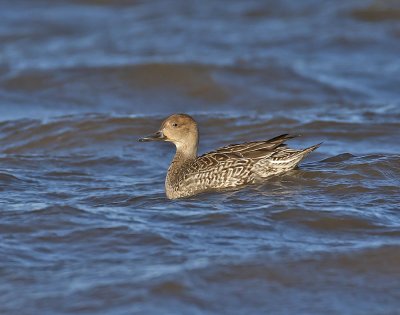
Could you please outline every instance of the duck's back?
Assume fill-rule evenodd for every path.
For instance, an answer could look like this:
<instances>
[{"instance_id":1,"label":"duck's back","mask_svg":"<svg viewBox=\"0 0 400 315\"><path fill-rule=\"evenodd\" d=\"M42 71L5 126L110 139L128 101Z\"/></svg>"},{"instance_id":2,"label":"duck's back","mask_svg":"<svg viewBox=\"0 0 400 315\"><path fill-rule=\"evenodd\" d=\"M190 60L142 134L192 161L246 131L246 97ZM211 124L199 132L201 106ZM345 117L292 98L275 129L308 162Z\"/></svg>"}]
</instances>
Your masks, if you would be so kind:
<instances>
[{"instance_id":1,"label":"duck's back","mask_svg":"<svg viewBox=\"0 0 400 315\"><path fill-rule=\"evenodd\" d=\"M295 150L287 148L284 142L294 137L286 134L264 141L258 141L240 144L235 144L220 148L215 151L210 152L198 157L189 163L181 167L178 173L175 174L175 178L170 178L170 188L167 182L167 193L174 198L184 197L206 191L237 187L255 182L261 178L264 178L284 172L294 168L304 156L316 148L316 146L303 150Z\"/></svg>"}]
</instances>

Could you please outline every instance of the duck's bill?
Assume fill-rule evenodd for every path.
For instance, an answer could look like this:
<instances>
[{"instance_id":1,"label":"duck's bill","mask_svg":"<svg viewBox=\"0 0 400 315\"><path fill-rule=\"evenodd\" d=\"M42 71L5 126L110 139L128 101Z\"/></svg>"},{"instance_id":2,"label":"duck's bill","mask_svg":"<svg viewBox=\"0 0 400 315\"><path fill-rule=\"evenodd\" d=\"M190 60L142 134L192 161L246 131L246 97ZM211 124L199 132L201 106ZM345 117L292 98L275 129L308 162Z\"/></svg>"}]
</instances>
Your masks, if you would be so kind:
<instances>
[{"instance_id":1,"label":"duck's bill","mask_svg":"<svg viewBox=\"0 0 400 315\"><path fill-rule=\"evenodd\" d=\"M165 141L166 139L166 138L163 133L159 131L151 135L149 135L139 139L138 141L142 142L157 141Z\"/></svg>"}]
</instances>

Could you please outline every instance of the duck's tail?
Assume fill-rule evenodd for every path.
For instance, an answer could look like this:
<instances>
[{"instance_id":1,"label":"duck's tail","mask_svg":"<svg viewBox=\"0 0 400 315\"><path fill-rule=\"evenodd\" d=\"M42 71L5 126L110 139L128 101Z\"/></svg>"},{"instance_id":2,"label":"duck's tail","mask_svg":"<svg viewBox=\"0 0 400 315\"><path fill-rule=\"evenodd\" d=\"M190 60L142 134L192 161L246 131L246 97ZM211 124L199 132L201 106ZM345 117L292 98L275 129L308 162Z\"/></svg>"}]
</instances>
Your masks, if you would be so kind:
<instances>
[{"instance_id":1,"label":"duck's tail","mask_svg":"<svg viewBox=\"0 0 400 315\"><path fill-rule=\"evenodd\" d=\"M304 154L304 156L305 156L315 150L321 146L323 142L322 142L320 143L319 143L310 147L306 148L307 149L302 150L302 154Z\"/></svg>"},{"instance_id":2,"label":"duck's tail","mask_svg":"<svg viewBox=\"0 0 400 315\"><path fill-rule=\"evenodd\" d=\"M297 167L300 162L309 154L313 151L320 147L322 144L322 142L317 144L302 150L298 152L298 156L296 164L295 162L295 167Z\"/></svg>"},{"instance_id":3,"label":"duck's tail","mask_svg":"<svg viewBox=\"0 0 400 315\"><path fill-rule=\"evenodd\" d=\"M284 147L273 155L259 161L253 167L252 171L260 177L264 178L291 170L297 167L300 162L310 153L318 148L322 143L317 144L302 150L297 150L289 149Z\"/></svg>"}]
</instances>

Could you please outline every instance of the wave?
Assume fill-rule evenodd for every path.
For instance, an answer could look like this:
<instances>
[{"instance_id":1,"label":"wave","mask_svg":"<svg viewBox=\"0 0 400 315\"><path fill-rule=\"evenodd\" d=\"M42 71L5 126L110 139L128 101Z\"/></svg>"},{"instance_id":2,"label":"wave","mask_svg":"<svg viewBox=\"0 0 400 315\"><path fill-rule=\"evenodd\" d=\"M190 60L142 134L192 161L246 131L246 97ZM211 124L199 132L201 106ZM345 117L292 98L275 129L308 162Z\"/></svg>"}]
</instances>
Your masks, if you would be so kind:
<instances>
[{"instance_id":1,"label":"wave","mask_svg":"<svg viewBox=\"0 0 400 315\"><path fill-rule=\"evenodd\" d=\"M53 205L42 208L34 209L28 212L31 214L33 214L36 216L43 216L47 217L56 216L62 216L64 215L73 217L77 217L84 216L88 214L88 212L80 208L67 205Z\"/></svg>"},{"instance_id":2,"label":"wave","mask_svg":"<svg viewBox=\"0 0 400 315\"><path fill-rule=\"evenodd\" d=\"M11 174L3 172L0 172L0 182L3 183L8 184L10 183L17 182L21 181L21 179Z\"/></svg>"},{"instance_id":3,"label":"wave","mask_svg":"<svg viewBox=\"0 0 400 315\"><path fill-rule=\"evenodd\" d=\"M46 120L37 120L27 119L4 121L0 123L0 141L2 153L11 154L40 154L44 152L61 153L71 151L92 154L94 148L102 150L101 146L109 147L114 143L114 148L121 147L129 143L133 145L140 136L157 130L165 114L138 115L134 114L123 115L109 114L87 114L61 116ZM396 152L395 143L391 144L394 130L398 129L398 122L371 123L367 120L355 122L349 121L342 121L333 119L328 121L316 120L312 117L292 117L265 115L245 114L233 111L227 113L206 110L192 113L199 121L200 130L204 140L222 145L259 139L276 136L277 133L301 133L304 137L297 138L296 141L325 141L331 139L339 146L339 141L346 143L346 147L350 144L356 148L362 146L364 150L368 149L372 150L376 143L381 142L380 147L389 152ZM85 152L85 148L92 147L92 151ZM382 144L381 140L385 138L389 140ZM322 150L327 146L323 145Z\"/></svg>"},{"instance_id":4,"label":"wave","mask_svg":"<svg viewBox=\"0 0 400 315\"><path fill-rule=\"evenodd\" d=\"M396 20L400 19L400 7L398 1L394 0L376 0L367 6L354 9L351 12L351 16L357 19L369 22L380 22L390 20Z\"/></svg>"},{"instance_id":5,"label":"wave","mask_svg":"<svg viewBox=\"0 0 400 315\"><path fill-rule=\"evenodd\" d=\"M280 212L274 213L272 217L273 219L281 222L283 221L290 222L295 225L300 225L315 231L334 232L353 232L363 230L378 230L382 228L382 224L373 220L373 218L364 217L359 214L350 215L345 213L347 211L329 211L316 213L311 211L301 210L297 209L295 210L287 210Z\"/></svg>"},{"instance_id":6,"label":"wave","mask_svg":"<svg viewBox=\"0 0 400 315\"><path fill-rule=\"evenodd\" d=\"M67 82L91 84L102 84L97 78L102 77L106 89L112 89L116 91L128 90L133 87L142 91L158 89L163 89L165 93L172 94L173 90L178 91L183 91L192 97L199 97L207 101L220 101L226 99L226 90L220 86L213 76L213 72L221 68L218 66L190 63L183 64L179 63L146 63L144 64L126 64L118 66L106 65L102 67L82 67L75 69L67 69L63 70L63 80ZM50 73L42 71L28 73L22 72L13 77L9 77L3 81L4 86L10 91L47 91L60 88L56 81L59 81L59 73Z\"/></svg>"}]
</instances>

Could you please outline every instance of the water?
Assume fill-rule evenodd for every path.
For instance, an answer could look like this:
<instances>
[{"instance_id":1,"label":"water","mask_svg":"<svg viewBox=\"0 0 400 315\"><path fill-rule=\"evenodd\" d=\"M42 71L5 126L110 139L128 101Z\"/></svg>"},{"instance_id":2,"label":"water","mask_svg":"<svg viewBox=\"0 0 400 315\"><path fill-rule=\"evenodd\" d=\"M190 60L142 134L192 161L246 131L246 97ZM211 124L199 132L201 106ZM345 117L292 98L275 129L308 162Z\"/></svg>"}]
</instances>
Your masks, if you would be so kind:
<instances>
[{"instance_id":1,"label":"water","mask_svg":"<svg viewBox=\"0 0 400 315\"><path fill-rule=\"evenodd\" d=\"M400 8L397 1L190 1L98 1L1 0L0 9L0 314L289 314L398 314L400 307L400 92ZM306 159L300 169L238 191L202 195L172 202L164 197L163 180L174 149L167 143L137 143L139 137L156 131L163 117L174 112L186 112L198 119L201 135L201 153L231 143L274 137L282 133L302 134L289 144L297 149L323 141L323 145Z\"/></svg>"}]
</instances>

